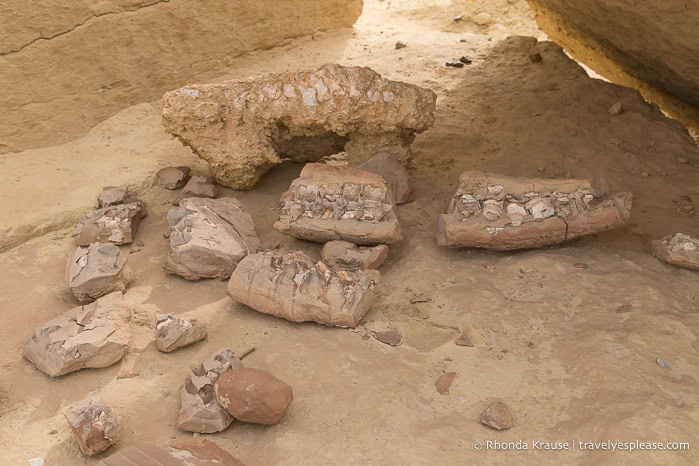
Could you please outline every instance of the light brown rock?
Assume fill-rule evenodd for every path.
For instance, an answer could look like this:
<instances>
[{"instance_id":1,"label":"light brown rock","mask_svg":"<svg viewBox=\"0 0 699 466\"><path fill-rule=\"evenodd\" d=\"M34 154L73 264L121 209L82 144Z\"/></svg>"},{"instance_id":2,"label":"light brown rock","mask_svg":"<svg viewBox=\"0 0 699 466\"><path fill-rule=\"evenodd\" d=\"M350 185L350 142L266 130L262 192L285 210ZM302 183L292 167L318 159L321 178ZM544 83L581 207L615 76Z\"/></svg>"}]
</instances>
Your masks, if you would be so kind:
<instances>
[{"instance_id":1,"label":"light brown rock","mask_svg":"<svg viewBox=\"0 0 699 466\"><path fill-rule=\"evenodd\" d=\"M83 399L71 405L65 413L65 417L69 424L83 454L93 456L107 449L119 439L119 429L116 417L111 409L97 392L91 392Z\"/></svg>"},{"instance_id":2,"label":"light brown rock","mask_svg":"<svg viewBox=\"0 0 699 466\"><path fill-rule=\"evenodd\" d=\"M179 317L172 314L156 314L155 320L156 332L156 345L158 349L163 352L170 352L175 350L192 344L206 338L208 332L206 324L195 319L186 319Z\"/></svg>"},{"instance_id":3,"label":"light brown rock","mask_svg":"<svg viewBox=\"0 0 699 466\"><path fill-rule=\"evenodd\" d=\"M127 244L132 242L138 229L142 215L141 206L136 202L125 204L120 204L100 209L80 218L73 234L76 238L79 245L84 247L96 242L105 243L112 243L118 245Z\"/></svg>"},{"instance_id":4,"label":"light brown rock","mask_svg":"<svg viewBox=\"0 0 699 466\"><path fill-rule=\"evenodd\" d=\"M178 420L178 427L183 430L201 433L210 433L222 431L231 424L233 420L219 404L215 397L215 383L220 375L230 370L244 368L239 359L235 357L230 349L221 349L192 370L191 375L187 378L181 391L181 402Z\"/></svg>"},{"instance_id":5,"label":"light brown rock","mask_svg":"<svg viewBox=\"0 0 699 466\"><path fill-rule=\"evenodd\" d=\"M168 446L164 446L149 444L142 444L132 445L122 449L98 463L98 466L246 466L213 442L203 439L193 439L187 441L175 443Z\"/></svg>"},{"instance_id":6,"label":"light brown rock","mask_svg":"<svg viewBox=\"0 0 699 466\"><path fill-rule=\"evenodd\" d=\"M362 269L377 269L386 259L388 255L388 246L384 245L380 245L373 247L358 247L357 245L344 241L338 240L326 243L321 250L321 255L323 260L328 266L334 270L341 270L358 271Z\"/></svg>"},{"instance_id":7,"label":"light brown rock","mask_svg":"<svg viewBox=\"0 0 699 466\"><path fill-rule=\"evenodd\" d=\"M480 421L487 426L497 430L506 430L513 427L513 418L508 406L501 402L495 402L488 406L482 413L480 417Z\"/></svg>"},{"instance_id":8,"label":"light brown rock","mask_svg":"<svg viewBox=\"0 0 699 466\"><path fill-rule=\"evenodd\" d=\"M302 251L283 254L271 251L248 255L239 263L231 277L227 287L228 294L236 302L247 305L260 312L284 318L293 322L313 321L325 325L344 327L355 327L368 310L374 297L374 286L380 279L380 272L373 270L361 271L357 273L343 271L333 272L322 262L314 263Z\"/></svg>"},{"instance_id":9,"label":"light brown rock","mask_svg":"<svg viewBox=\"0 0 699 466\"><path fill-rule=\"evenodd\" d=\"M180 166L176 167L165 167L159 170L156 174L156 183L161 187L165 189L172 190L178 189L186 184L191 168L184 166Z\"/></svg>"},{"instance_id":10,"label":"light brown rock","mask_svg":"<svg viewBox=\"0 0 699 466\"><path fill-rule=\"evenodd\" d=\"M699 270L699 239L681 233L677 233L673 235L668 235L658 240L651 241L651 249L654 256L663 262L673 265L694 270Z\"/></svg>"},{"instance_id":11,"label":"light brown rock","mask_svg":"<svg viewBox=\"0 0 699 466\"><path fill-rule=\"evenodd\" d=\"M227 372L221 375L216 382L216 397L218 401L231 416L241 421L260 424L269 425L278 423L284 415L293 398L292 387L265 371L249 368L244 368Z\"/></svg>"},{"instance_id":12,"label":"light brown rock","mask_svg":"<svg viewBox=\"0 0 699 466\"><path fill-rule=\"evenodd\" d=\"M168 272L179 275L188 280L197 280L201 278L227 279L241 259L247 255L256 252L260 246L252 218L243 208L242 204L233 198L207 199L188 198L181 201L178 209L169 210L168 222L172 228L169 240L170 246L165 267Z\"/></svg>"},{"instance_id":13,"label":"light brown rock","mask_svg":"<svg viewBox=\"0 0 699 466\"><path fill-rule=\"evenodd\" d=\"M307 164L302 171L300 177L293 181L288 191L282 195L279 221L275 222L274 228L283 233L296 238L319 242L324 242L341 239L359 245L392 244L402 241L400 226L394 210L392 195L383 179L375 174L348 167L329 166L322 164Z\"/></svg>"},{"instance_id":14,"label":"light brown rock","mask_svg":"<svg viewBox=\"0 0 699 466\"><path fill-rule=\"evenodd\" d=\"M291 72L265 75L241 81L228 81L217 84L191 85L165 94L163 98L163 125L168 132L176 136L210 164L212 173L220 184L236 189L249 189L272 167L285 159L314 162L335 153L346 152L351 163L358 164L380 151L390 152L403 162L411 158L409 147L416 133L426 130L433 124L436 96L432 91L408 84L383 79L369 68L351 67L329 64L312 71Z\"/></svg>"},{"instance_id":15,"label":"light brown rock","mask_svg":"<svg viewBox=\"0 0 699 466\"><path fill-rule=\"evenodd\" d=\"M36 365L38 369L52 377L62 375L85 368L98 368L107 367L119 361L125 354L130 336L129 322L131 317L131 312L124 302L121 292L113 292L88 305L77 307L35 329L32 337L28 339L24 346L24 357Z\"/></svg>"},{"instance_id":16,"label":"light brown rock","mask_svg":"<svg viewBox=\"0 0 699 466\"><path fill-rule=\"evenodd\" d=\"M559 243L579 237L619 227L629 219L633 195L627 192L605 195L603 188L594 188L588 180L562 179L519 178L487 174L479 172L464 172L460 178L460 185L450 204L447 214L440 215L437 236L439 245L487 248L497 250L507 250L538 247Z\"/></svg>"},{"instance_id":17,"label":"light brown rock","mask_svg":"<svg viewBox=\"0 0 699 466\"><path fill-rule=\"evenodd\" d=\"M98 207L102 208L123 203L125 201L127 193L127 186L113 187L115 186L107 186L99 193L98 198Z\"/></svg>"},{"instance_id":18,"label":"light brown rock","mask_svg":"<svg viewBox=\"0 0 699 466\"><path fill-rule=\"evenodd\" d=\"M410 181L408 173L405 167L396 157L389 153L384 152L375 155L357 167L362 170L377 174L385 180L393 194L393 198L396 204L402 204L414 200L414 194L410 185Z\"/></svg>"},{"instance_id":19,"label":"light brown rock","mask_svg":"<svg viewBox=\"0 0 699 466\"><path fill-rule=\"evenodd\" d=\"M200 176L192 176L188 183L186 185L183 190L183 195L187 197L215 198L218 193L218 189L214 183L214 179L210 177Z\"/></svg>"},{"instance_id":20,"label":"light brown rock","mask_svg":"<svg viewBox=\"0 0 699 466\"><path fill-rule=\"evenodd\" d=\"M86 248L80 247L69 257L67 267L67 280L69 289L81 303L87 303L115 291L123 292L133 277L133 272L127 264L126 256L122 255L119 248L112 244L93 243Z\"/></svg>"}]
</instances>

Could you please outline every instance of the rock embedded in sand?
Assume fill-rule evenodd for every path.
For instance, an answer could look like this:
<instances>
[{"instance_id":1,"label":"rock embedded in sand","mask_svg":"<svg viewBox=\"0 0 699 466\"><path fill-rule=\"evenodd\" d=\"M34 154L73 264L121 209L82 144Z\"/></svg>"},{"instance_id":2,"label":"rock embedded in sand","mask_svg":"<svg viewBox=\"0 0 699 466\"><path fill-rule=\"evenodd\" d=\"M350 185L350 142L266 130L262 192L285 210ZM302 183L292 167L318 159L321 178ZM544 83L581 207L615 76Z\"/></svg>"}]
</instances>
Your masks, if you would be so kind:
<instances>
[{"instance_id":1,"label":"rock embedded in sand","mask_svg":"<svg viewBox=\"0 0 699 466\"><path fill-rule=\"evenodd\" d=\"M447 372L439 377L435 383L435 387L439 394L444 395L448 395L451 386L456 376L456 372Z\"/></svg>"},{"instance_id":2,"label":"rock embedded in sand","mask_svg":"<svg viewBox=\"0 0 699 466\"><path fill-rule=\"evenodd\" d=\"M562 179L519 178L487 174L479 172L463 172L460 178L460 185L450 204L447 214L440 215L438 230L438 243L442 246L478 247L496 250L508 250L539 247L559 243L582 236L615 228L629 220L632 201L632 193L624 192L608 195L600 188L595 189L588 180Z\"/></svg>"},{"instance_id":3,"label":"rock embedded in sand","mask_svg":"<svg viewBox=\"0 0 699 466\"><path fill-rule=\"evenodd\" d=\"M102 208L120 204L124 202L126 198L127 192L127 186L115 187L111 186L107 186L99 193L98 198L98 206Z\"/></svg>"},{"instance_id":4,"label":"rock embedded in sand","mask_svg":"<svg viewBox=\"0 0 699 466\"><path fill-rule=\"evenodd\" d=\"M513 427L513 418L508 406L501 402L495 402L488 406L482 413L480 417L480 421L487 426L497 430L506 430Z\"/></svg>"},{"instance_id":5,"label":"rock embedded in sand","mask_svg":"<svg viewBox=\"0 0 699 466\"><path fill-rule=\"evenodd\" d=\"M107 449L118 440L119 430L116 417L111 409L97 392L91 392L86 397L70 406L65 413L65 417L69 424L77 440L82 453L89 456L93 456Z\"/></svg>"},{"instance_id":6,"label":"rock embedded in sand","mask_svg":"<svg viewBox=\"0 0 699 466\"><path fill-rule=\"evenodd\" d=\"M617 102L609 108L608 113L613 116L617 116L623 113L623 109L622 102Z\"/></svg>"},{"instance_id":7,"label":"rock embedded in sand","mask_svg":"<svg viewBox=\"0 0 699 466\"><path fill-rule=\"evenodd\" d=\"M142 208L138 201L125 204L121 204L103 208L84 216L80 218L73 234L77 237L77 243L81 246L87 246L95 242L108 243L119 245L131 243L138 229L142 216Z\"/></svg>"},{"instance_id":8,"label":"rock embedded in sand","mask_svg":"<svg viewBox=\"0 0 699 466\"><path fill-rule=\"evenodd\" d=\"M97 466L223 466L246 466L213 442L203 439L193 439L187 441L175 443L168 446L164 446L149 444L139 444L126 447L111 455L100 462Z\"/></svg>"},{"instance_id":9,"label":"rock embedded in sand","mask_svg":"<svg viewBox=\"0 0 699 466\"><path fill-rule=\"evenodd\" d=\"M208 332L206 324L195 319L186 319L178 317L172 314L157 314L155 318L156 334L156 345L159 351L168 352L187 346L206 338Z\"/></svg>"},{"instance_id":10,"label":"rock embedded in sand","mask_svg":"<svg viewBox=\"0 0 699 466\"><path fill-rule=\"evenodd\" d=\"M293 399L292 387L265 371L249 368L244 368L226 372L217 379L215 390L217 400L225 409L228 414L237 419L246 422L268 425L279 423Z\"/></svg>"},{"instance_id":11,"label":"rock embedded in sand","mask_svg":"<svg viewBox=\"0 0 699 466\"><path fill-rule=\"evenodd\" d=\"M181 390L181 403L178 420L178 427L183 430L200 433L212 433L222 431L232 423L233 419L216 400L215 393L215 384L220 375L231 370L244 368L242 362L235 357L230 349L223 349L214 354L192 370L191 374L186 380Z\"/></svg>"},{"instance_id":12,"label":"rock embedded in sand","mask_svg":"<svg viewBox=\"0 0 699 466\"><path fill-rule=\"evenodd\" d=\"M699 239L680 233L677 233L673 235L669 235L657 240L651 241L651 250L654 256L663 262L673 265L694 270L699 270Z\"/></svg>"},{"instance_id":13,"label":"rock embedded in sand","mask_svg":"<svg viewBox=\"0 0 699 466\"><path fill-rule=\"evenodd\" d=\"M210 177L200 176L193 176L186 185L183 190L183 195L187 197L215 198L218 193L218 189L214 183L214 179Z\"/></svg>"},{"instance_id":14,"label":"rock embedded in sand","mask_svg":"<svg viewBox=\"0 0 699 466\"><path fill-rule=\"evenodd\" d=\"M161 187L165 189L172 190L178 189L185 185L191 169L185 166L180 166L176 167L165 167L159 170L156 174L156 183Z\"/></svg>"},{"instance_id":15,"label":"rock embedded in sand","mask_svg":"<svg viewBox=\"0 0 699 466\"><path fill-rule=\"evenodd\" d=\"M126 305L120 292L113 292L88 305L79 306L35 329L33 336L24 344L24 357L36 365L38 369L52 377L62 375L85 368L98 368L107 367L119 361L125 354L130 336L129 322L132 314Z\"/></svg>"},{"instance_id":16,"label":"rock embedded in sand","mask_svg":"<svg viewBox=\"0 0 699 466\"><path fill-rule=\"evenodd\" d=\"M81 303L88 303L92 301L115 291L123 292L133 276L133 272L127 264L126 257L121 255L120 249L112 244L93 243L86 248L79 246L69 259L67 266L67 280L69 289Z\"/></svg>"},{"instance_id":17,"label":"rock embedded in sand","mask_svg":"<svg viewBox=\"0 0 699 466\"><path fill-rule=\"evenodd\" d=\"M240 261L232 275L227 287L228 294L235 301L248 306L260 312L273 315L295 322L313 321L325 325L344 327L356 327L369 308L374 297L374 286L380 279L380 273L375 270L352 272L343 271L335 272L322 262L315 263L302 252L280 253L267 251L250 255Z\"/></svg>"},{"instance_id":18,"label":"rock embedded in sand","mask_svg":"<svg viewBox=\"0 0 699 466\"><path fill-rule=\"evenodd\" d=\"M388 153L379 153L360 165L358 169L376 174L382 177L388 185L393 195L393 199L396 204L401 204L409 202L414 199L414 194L411 188L410 183L409 176L406 169L400 161L392 155Z\"/></svg>"},{"instance_id":19,"label":"rock embedded in sand","mask_svg":"<svg viewBox=\"0 0 699 466\"><path fill-rule=\"evenodd\" d=\"M403 337L400 331L387 322L375 321L369 324L367 328L373 337L377 340L385 344L392 346L397 346L401 345L403 341Z\"/></svg>"},{"instance_id":20,"label":"rock embedded in sand","mask_svg":"<svg viewBox=\"0 0 699 466\"><path fill-rule=\"evenodd\" d=\"M187 198L182 200L179 208L170 210L167 217L172 230L169 240L170 246L165 267L168 272L179 275L188 280L196 280L204 278L228 279L241 258L257 251L260 245L252 218L243 208L242 204L234 198L210 199Z\"/></svg>"},{"instance_id":21,"label":"rock embedded in sand","mask_svg":"<svg viewBox=\"0 0 699 466\"><path fill-rule=\"evenodd\" d=\"M473 343L466 333L463 333L462 335L457 338L454 342L457 346L473 347L474 345Z\"/></svg>"},{"instance_id":22,"label":"rock embedded in sand","mask_svg":"<svg viewBox=\"0 0 699 466\"><path fill-rule=\"evenodd\" d=\"M212 173L220 184L236 189L250 189L269 169L287 159L299 162L316 162L326 156L345 151L352 165L360 163L379 151L391 152L403 163L411 158L410 146L416 134L426 130L434 123L436 96L434 92L409 84L387 80L368 68L351 67L329 64L312 71L290 72L264 75L239 81L228 81L217 84L192 85L164 94L163 99L163 125L168 132L176 136L210 164Z\"/></svg>"},{"instance_id":23,"label":"rock embedded in sand","mask_svg":"<svg viewBox=\"0 0 699 466\"><path fill-rule=\"evenodd\" d=\"M380 245L373 247L361 247L349 242L337 240L326 243L321 250L321 255L323 260L332 270L341 270L358 271L362 269L377 269L386 259L388 255L388 246L384 245Z\"/></svg>"},{"instance_id":24,"label":"rock embedded in sand","mask_svg":"<svg viewBox=\"0 0 699 466\"><path fill-rule=\"evenodd\" d=\"M275 222L274 228L284 234L309 241L324 242L335 240L343 240L360 245L393 244L402 241L400 226L394 210L393 198L387 184L381 176L353 168L332 166L321 164L307 164L302 171L300 177L293 181L288 191L282 195L279 221Z\"/></svg>"}]
</instances>

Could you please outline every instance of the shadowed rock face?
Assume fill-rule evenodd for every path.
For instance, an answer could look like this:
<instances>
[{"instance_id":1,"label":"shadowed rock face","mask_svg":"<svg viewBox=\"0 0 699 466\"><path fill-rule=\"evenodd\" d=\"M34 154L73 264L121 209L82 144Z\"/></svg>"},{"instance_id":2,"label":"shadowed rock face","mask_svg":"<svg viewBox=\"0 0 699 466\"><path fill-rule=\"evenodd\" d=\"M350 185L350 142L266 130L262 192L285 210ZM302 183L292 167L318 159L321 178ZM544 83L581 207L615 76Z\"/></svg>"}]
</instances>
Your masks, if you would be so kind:
<instances>
[{"instance_id":1,"label":"shadowed rock face","mask_svg":"<svg viewBox=\"0 0 699 466\"><path fill-rule=\"evenodd\" d=\"M248 256L239 263L230 279L227 289L229 296L235 301L249 306L257 311L281 317L294 322L312 321L326 325L345 327L355 327L369 309L374 296L373 289L380 279L380 273L375 270L363 271L356 273L342 271L334 273L322 262L314 263L302 252L279 254L272 252L264 252Z\"/></svg>"},{"instance_id":2,"label":"shadowed rock face","mask_svg":"<svg viewBox=\"0 0 699 466\"><path fill-rule=\"evenodd\" d=\"M606 196L602 189L596 189L586 180L527 179L492 175L479 172L464 172L460 178L460 186L450 204L447 214L440 215L438 230L438 241L441 246L478 247L497 250L507 250L538 247L555 244L581 236L615 228L626 222L630 215L632 193L619 193Z\"/></svg>"},{"instance_id":3,"label":"shadowed rock face","mask_svg":"<svg viewBox=\"0 0 699 466\"><path fill-rule=\"evenodd\" d=\"M346 67L330 64L313 71L270 74L243 81L228 81L218 84L191 85L165 94L163 98L163 125L168 132L176 136L210 164L211 171L219 183L237 189L249 189L272 167L286 158L296 161L317 161L324 157L344 150L351 163L358 164L380 151L388 152L404 163L411 158L409 147L416 133L426 130L433 124L436 96L432 91L408 84L387 80L368 68Z\"/></svg>"}]
</instances>

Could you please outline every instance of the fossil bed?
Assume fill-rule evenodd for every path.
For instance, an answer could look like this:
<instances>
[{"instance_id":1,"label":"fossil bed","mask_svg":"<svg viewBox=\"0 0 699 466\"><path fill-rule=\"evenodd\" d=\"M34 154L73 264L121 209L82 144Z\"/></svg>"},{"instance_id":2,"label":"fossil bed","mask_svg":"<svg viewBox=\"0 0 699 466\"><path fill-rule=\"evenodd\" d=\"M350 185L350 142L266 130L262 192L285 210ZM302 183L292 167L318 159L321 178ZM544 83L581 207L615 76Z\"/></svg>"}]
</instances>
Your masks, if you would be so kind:
<instances>
[{"instance_id":1,"label":"fossil bed","mask_svg":"<svg viewBox=\"0 0 699 466\"><path fill-rule=\"evenodd\" d=\"M472 440L614 440L687 441L699 445L699 359L697 352L699 285L696 272L663 264L651 255L649 241L679 231L697 237L699 151L682 127L643 101L636 92L591 78L553 44L520 38L497 42L509 33L543 37L525 3L501 0L463 5L441 0L425 5L413 0L397 3L370 0L355 28L295 40L273 50L257 52L232 60L231 72L210 82L334 63L369 66L386 78L430 88L438 94L435 126L415 139L410 174L416 201L396 206L404 242L391 246L365 322L389 322L403 334L403 343L395 348L375 340L363 325L353 330L290 322L234 304L226 294L226 282L215 280L186 281L163 271L168 248L166 215L178 193L152 186L156 170L166 165L190 165L195 175L208 175L206 164L161 129L159 102L135 105L111 117L83 137L62 145L1 156L0 162L6 181L2 186L0 257L0 304L4 317L0 333L0 448L7 464L25 464L29 458L42 457L49 464L90 465L121 448L146 441L164 444L191 439L193 434L177 429L180 389L191 368L218 349L229 346L238 354L254 346L244 365L268 371L293 386L294 400L281 424L267 427L235 422L223 432L206 436L246 464L433 464L440 463L697 464L696 448L689 451L528 453L471 451ZM70 234L79 215L93 209L102 186L128 184L149 206L135 238L146 246L121 245L130 265L135 274L124 296L132 311L130 347L121 362L105 369L84 370L53 379L22 358L22 347L34 328L78 305L64 282L66 256L76 248ZM635 200L629 222L620 228L547 248L505 253L437 247L437 217L446 211L464 169L526 177L605 178L612 192L631 191ZM278 251L301 250L318 261L322 245L293 239L274 230L281 195L300 174L301 165L285 163L272 168L250 192L221 188L219 196L235 196L252 217L262 246L279 245ZM63 414L68 405L97 389L120 421L120 442L94 459L82 457ZM166 355L156 349L153 318L156 313L172 313L208 324L208 339ZM498 433L480 424L478 415L494 401L505 401L514 415L514 428ZM453 16L488 11L493 23L482 27L467 19L455 24ZM447 396L438 393L434 382L449 371L457 373ZM460 69L444 67L444 62L467 55L474 62ZM472 339L473 348L453 344L463 331ZM625 111L614 117L607 110L620 100ZM544 59L535 64L528 57L536 50ZM658 366L656 357L666 360L671 370ZM395 50L398 39L408 46Z\"/></svg>"}]
</instances>

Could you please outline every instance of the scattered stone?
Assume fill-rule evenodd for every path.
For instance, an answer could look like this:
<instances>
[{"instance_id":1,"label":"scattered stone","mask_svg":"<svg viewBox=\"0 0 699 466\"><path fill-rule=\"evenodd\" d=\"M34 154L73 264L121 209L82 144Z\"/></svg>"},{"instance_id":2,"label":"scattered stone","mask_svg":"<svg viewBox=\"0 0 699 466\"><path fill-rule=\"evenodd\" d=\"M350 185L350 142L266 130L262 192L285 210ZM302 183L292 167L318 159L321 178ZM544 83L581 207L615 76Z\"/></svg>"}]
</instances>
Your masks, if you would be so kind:
<instances>
[{"instance_id":1,"label":"scattered stone","mask_svg":"<svg viewBox=\"0 0 699 466\"><path fill-rule=\"evenodd\" d=\"M527 345L530 349L534 349L536 348L533 342L529 341L527 344Z\"/></svg>"},{"instance_id":2,"label":"scattered stone","mask_svg":"<svg viewBox=\"0 0 699 466\"><path fill-rule=\"evenodd\" d=\"M293 398L292 387L267 372L258 369L244 368L226 372L219 377L215 385L216 399L229 415L244 422L270 425L278 423L284 415Z\"/></svg>"},{"instance_id":3,"label":"scattered stone","mask_svg":"<svg viewBox=\"0 0 699 466\"><path fill-rule=\"evenodd\" d=\"M302 171L300 177L293 181L288 191L282 195L279 221L275 222L274 228L284 234L309 241L324 242L341 239L360 245L393 244L402 241L400 226L394 210L394 203L391 192L387 184L381 176L354 168L333 166L315 163L306 165Z\"/></svg>"},{"instance_id":4,"label":"scattered stone","mask_svg":"<svg viewBox=\"0 0 699 466\"><path fill-rule=\"evenodd\" d=\"M184 196L189 197L215 198L218 193L218 189L214 183L214 179L210 177L200 176L192 176L182 192Z\"/></svg>"},{"instance_id":5,"label":"scattered stone","mask_svg":"<svg viewBox=\"0 0 699 466\"><path fill-rule=\"evenodd\" d=\"M673 235L669 235L657 240L651 241L651 250L654 256L663 262L673 265L694 270L699 270L699 239L681 233L677 233Z\"/></svg>"},{"instance_id":6,"label":"scattered stone","mask_svg":"<svg viewBox=\"0 0 699 466\"><path fill-rule=\"evenodd\" d=\"M627 313L631 311L633 306L629 304L626 304L619 306L615 312L616 313L620 314L625 313Z\"/></svg>"},{"instance_id":7,"label":"scattered stone","mask_svg":"<svg viewBox=\"0 0 699 466\"><path fill-rule=\"evenodd\" d=\"M447 67L462 68L464 67L464 63L463 63L459 61L450 61L445 64Z\"/></svg>"},{"instance_id":8,"label":"scattered stone","mask_svg":"<svg viewBox=\"0 0 699 466\"><path fill-rule=\"evenodd\" d=\"M93 456L107 449L118 440L119 428L114 413L97 392L91 392L83 399L70 406L66 411L65 416L77 440L82 453L89 456Z\"/></svg>"},{"instance_id":9,"label":"scattered stone","mask_svg":"<svg viewBox=\"0 0 699 466\"><path fill-rule=\"evenodd\" d=\"M481 414L480 419L483 424L497 430L506 430L513 427L513 418L507 405L501 402L495 402L488 406Z\"/></svg>"},{"instance_id":10,"label":"scattered stone","mask_svg":"<svg viewBox=\"0 0 699 466\"><path fill-rule=\"evenodd\" d=\"M123 186L119 187L107 186L101 191L98 196L98 207L102 208L123 203L125 201L127 192L127 186Z\"/></svg>"},{"instance_id":11,"label":"scattered stone","mask_svg":"<svg viewBox=\"0 0 699 466\"><path fill-rule=\"evenodd\" d=\"M462 335L457 338L454 342L457 346L460 346L473 347L474 345L471 340L466 334L467 333L462 333Z\"/></svg>"},{"instance_id":12,"label":"scattered stone","mask_svg":"<svg viewBox=\"0 0 699 466\"><path fill-rule=\"evenodd\" d=\"M133 277L133 272L127 264L126 258L121 256L119 248L112 244L93 243L86 248L78 247L68 261L67 270L67 280L69 289L80 303L88 303L100 297L116 291L123 292Z\"/></svg>"},{"instance_id":13,"label":"scattered stone","mask_svg":"<svg viewBox=\"0 0 699 466\"><path fill-rule=\"evenodd\" d=\"M312 321L326 325L344 327L355 327L368 310L374 297L374 287L380 280L380 273L375 270L364 270L357 272L340 271L335 272L322 262L315 263L302 252L278 253L271 251L249 255L241 260L232 275L227 287L228 294L234 301L247 305L260 312L277 316L295 322Z\"/></svg>"},{"instance_id":14,"label":"scattered stone","mask_svg":"<svg viewBox=\"0 0 699 466\"><path fill-rule=\"evenodd\" d=\"M456 372L447 372L439 377L435 384L436 389L440 395L448 395L451 386L456 376Z\"/></svg>"},{"instance_id":15,"label":"scattered stone","mask_svg":"<svg viewBox=\"0 0 699 466\"><path fill-rule=\"evenodd\" d=\"M661 358L657 358L656 361L662 368L666 370L670 370L670 366L668 364L665 360Z\"/></svg>"},{"instance_id":16,"label":"scattered stone","mask_svg":"<svg viewBox=\"0 0 699 466\"><path fill-rule=\"evenodd\" d=\"M215 384L221 374L231 370L243 368L243 364L235 357L230 349L223 349L214 354L192 370L191 376L187 378L181 392L181 404L178 421L178 427L187 431L201 433L212 433L222 431L232 423L233 419L216 400L215 393Z\"/></svg>"},{"instance_id":17,"label":"scattered stone","mask_svg":"<svg viewBox=\"0 0 699 466\"><path fill-rule=\"evenodd\" d=\"M142 444L132 445L122 449L100 462L97 466L123 466L136 465L145 466L149 465L158 466L246 466L213 442L203 439L194 439L166 446L162 446L150 444Z\"/></svg>"},{"instance_id":18,"label":"scattered stone","mask_svg":"<svg viewBox=\"0 0 699 466\"><path fill-rule=\"evenodd\" d=\"M397 346L401 345L403 341L403 337L400 331L392 326L391 324L384 322L376 321L368 324L367 327L373 337L381 342L391 346Z\"/></svg>"},{"instance_id":19,"label":"scattered stone","mask_svg":"<svg viewBox=\"0 0 699 466\"><path fill-rule=\"evenodd\" d=\"M623 113L623 111L622 102L616 102L613 106L609 108L608 113L613 116L621 115L619 114Z\"/></svg>"},{"instance_id":20,"label":"scattered stone","mask_svg":"<svg viewBox=\"0 0 699 466\"><path fill-rule=\"evenodd\" d=\"M457 22L462 20L463 19L463 15L456 15L453 19L454 22Z\"/></svg>"},{"instance_id":21,"label":"scattered stone","mask_svg":"<svg viewBox=\"0 0 699 466\"><path fill-rule=\"evenodd\" d=\"M603 188L594 188L588 180L565 179L519 178L494 175L477 172L464 172L460 178L460 185L450 204L447 214L439 215L438 242L441 246L477 247L498 250L508 250L540 247L615 228L629 220L632 201L632 194L625 192L607 195Z\"/></svg>"},{"instance_id":22,"label":"scattered stone","mask_svg":"<svg viewBox=\"0 0 699 466\"><path fill-rule=\"evenodd\" d=\"M572 266L579 269L588 269L589 267L587 264L583 263L577 263Z\"/></svg>"},{"instance_id":23,"label":"scattered stone","mask_svg":"<svg viewBox=\"0 0 699 466\"><path fill-rule=\"evenodd\" d=\"M386 259L388 255L388 246L384 245L380 245L373 247L359 247L352 243L337 240L328 242L324 245L321 251L322 260L332 269L337 271L341 270L358 271L362 269L377 269Z\"/></svg>"},{"instance_id":24,"label":"scattered stone","mask_svg":"<svg viewBox=\"0 0 699 466\"><path fill-rule=\"evenodd\" d=\"M395 45L395 48L396 50L401 49L407 47L407 44L403 42L399 41L397 41Z\"/></svg>"},{"instance_id":25,"label":"scattered stone","mask_svg":"<svg viewBox=\"0 0 699 466\"><path fill-rule=\"evenodd\" d=\"M542 61L542 57L540 53L538 52L534 52L536 53L531 53L529 56L530 61L534 63L537 63Z\"/></svg>"},{"instance_id":26,"label":"scattered stone","mask_svg":"<svg viewBox=\"0 0 699 466\"><path fill-rule=\"evenodd\" d=\"M472 64L472 60L467 57L463 56L459 59L460 62L466 65Z\"/></svg>"},{"instance_id":27,"label":"scattered stone","mask_svg":"<svg viewBox=\"0 0 699 466\"><path fill-rule=\"evenodd\" d=\"M687 158L683 157L678 157L677 161L682 164L685 164L689 162L689 160Z\"/></svg>"},{"instance_id":28,"label":"scattered stone","mask_svg":"<svg viewBox=\"0 0 699 466\"><path fill-rule=\"evenodd\" d=\"M404 166L392 155L388 153L379 153L357 167L361 170L379 175L384 179L392 193L392 198L396 204L403 204L414 200L414 194L411 187L408 173Z\"/></svg>"},{"instance_id":29,"label":"scattered stone","mask_svg":"<svg viewBox=\"0 0 699 466\"><path fill-rule=\"evenodd\" d=\"M52 377L62 375L85 368L98 368L107 367L119 361L125 353L130 336L129 322L131 317L131 312L124 302L121 292L113 292L88 305L79 306L35 329L33 336L24 344L24 357L36 365L38 369Z\"/></svg>"},{"instance_id":30,"label":"scattered stone","mask_svg":"<svg viewBox=\"0 0 699 466\"><path fill-rule=\"evenodd\" d=\"M161 187L170 190L178 189L185 185L191 169L185 166L180 166L178 167L166 167L159 170L156 174L156 183Z\"/></svg>"},{"instance_id":31,"label":"scattered stone","mask_svg":"<svg viewBox=\"0 0 699 466\"><path fill-rule=\"evenodd\" d=\"M412 158L410 147L415 135L429 128L434 122L436 96L434 92L413 85L387 80L367 67L346 67L329 63L315 70L264 75L256 78L205 85L192 85L165 94L163 98L163 121L166 131L176 136L210 164L212 173L220 184L236 189L250 189L269 169L287 159L299 162L316 162L329 155L345 151L350 164L357 165L381 150L391 153L404 163Z\"/></svg>"},{"instance_id":32,"label":"scattered stone","mask_svg":"<svg viewBox=\"0 0 699 466\"><path fill-rule=\"evenodd\" d=\"M196 280L203 278L227 279L241 259L247 255L256 252L260 246L252 218L243 208L242 204L234 198L208 199L188 198L181 201L180 208L170 210L167 218L172 230L170 237L170 247L165 268L168 272L179 275L188 280Z\"/></svg>"},{"instance_id":33,"label":"scattered stone","mask_svg":"<svg viewBox=\"0 0 699 466\"><path fill-rule=\"evenodd\" d=\"M492 22L491 18L489 14L485 12L481 12L472 17L472 21L478 25L482 26L486 26L490 24Z\"/></svg>"},{"instance_id":34,"label":"scattered stone","mask_svg":"<svg viewBox=\"0 0 699 466\"><path fill-rule=\"evenodd\" d=\"M145 245L146 244L142 241L140 241L136 243L136 246L140 247L144 247Z\"/></svg>"},{"instance_id":35,"label":"scattered stone","mask_svg":"<svg viewBox=\"0 0 699 466\"><path fill-rule=\"evenodd\" d=\"M156 332L156 344L159 351L166 352L170 352L176 349L190 345L206 338L208 332L206 324L195 319L190 320L178 317L171 313L169 314L156 314L155 320Z\"/></svg>"},{"instance_id":36,"label":"scattered stone","mask_svg":"<svg viewBox=\"0 0 699 466\"><path fill-rule=\"evenodd\" d=\"M103 208L87 215L81 216L73 234L77 239L78 246L87 246L95 242L108 243L119 245L131 243L138 229L142 215L142 209L139 203L134 203L121 204Z\"/></svg>"}]
</instances>

